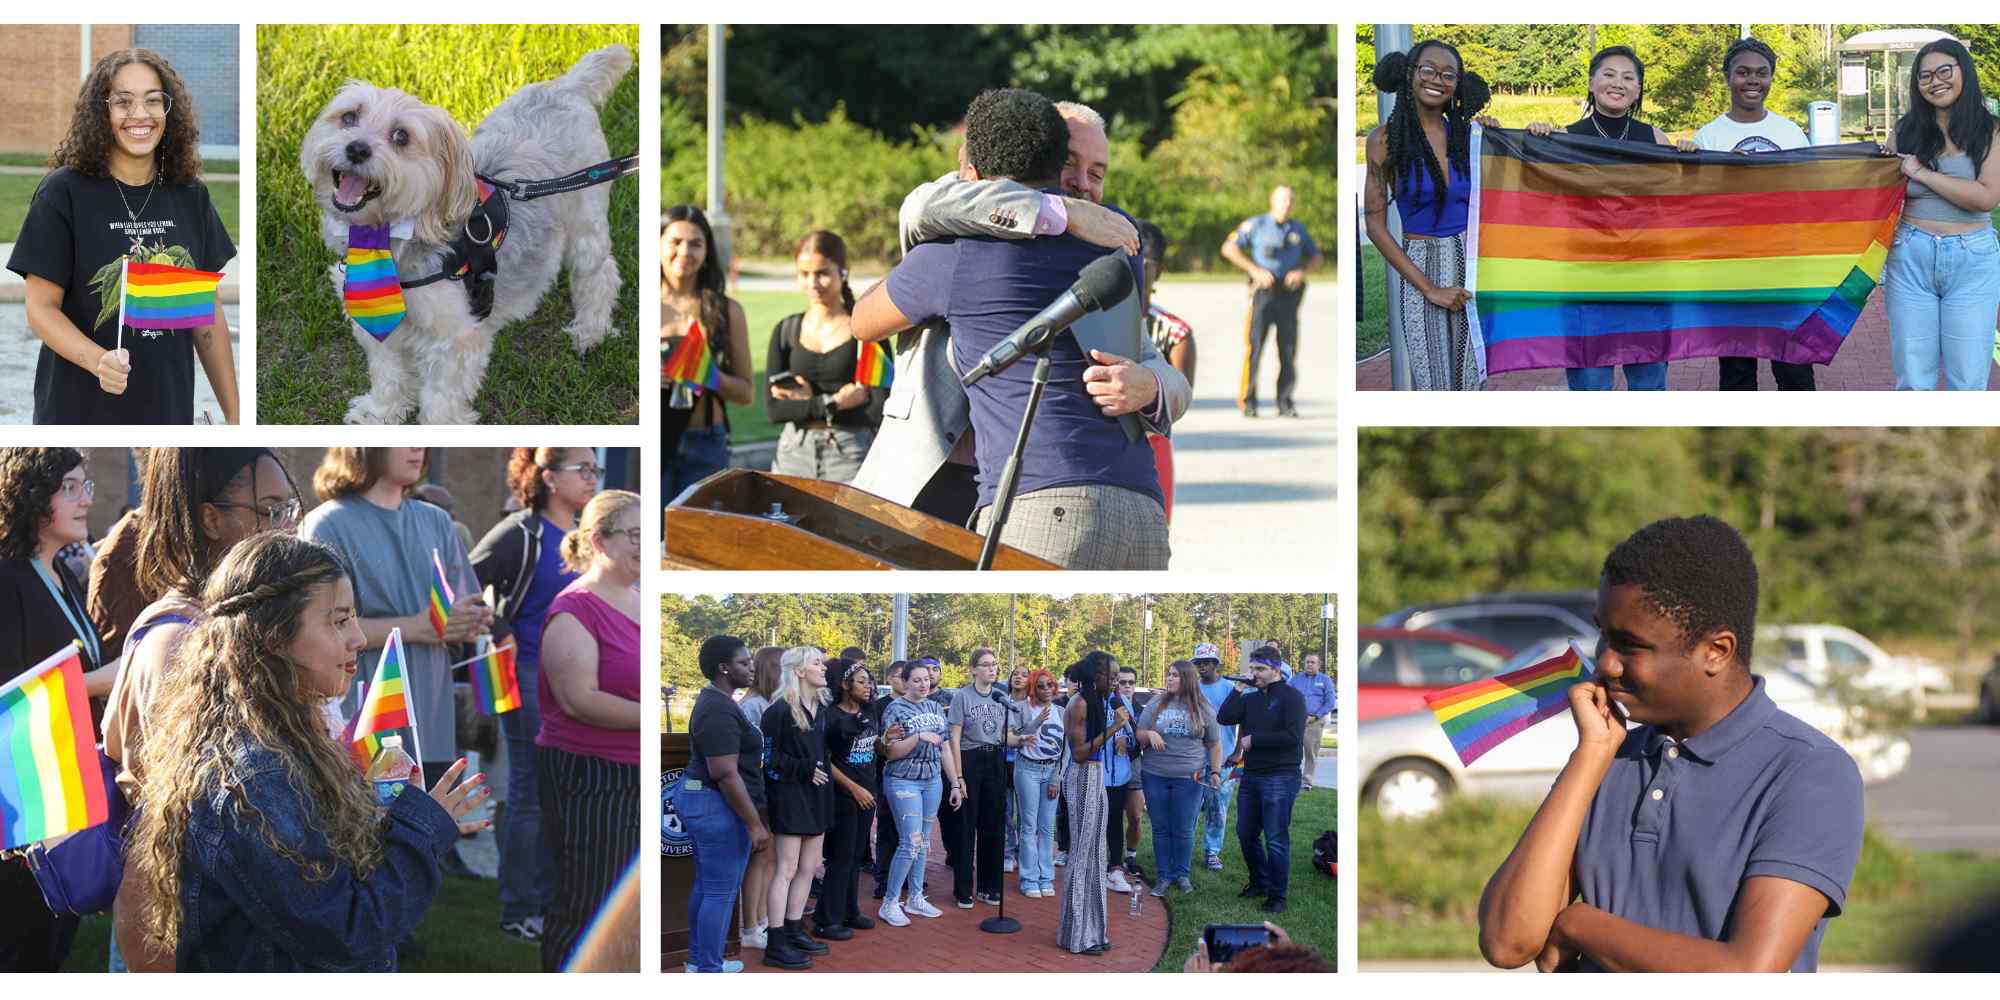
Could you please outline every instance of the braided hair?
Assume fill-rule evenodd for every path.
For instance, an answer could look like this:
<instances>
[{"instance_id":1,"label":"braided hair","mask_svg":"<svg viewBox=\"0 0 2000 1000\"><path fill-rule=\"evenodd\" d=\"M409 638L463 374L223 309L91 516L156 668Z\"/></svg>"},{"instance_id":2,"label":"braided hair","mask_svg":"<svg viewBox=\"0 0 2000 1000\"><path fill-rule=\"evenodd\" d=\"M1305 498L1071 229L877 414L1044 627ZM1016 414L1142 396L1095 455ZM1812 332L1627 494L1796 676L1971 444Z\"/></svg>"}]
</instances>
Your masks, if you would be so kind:
<instances>
[{"instance_id":1,"label":"braided hair","mask_svg":"<svg viewBox=\"0 0 2000 1000\"><path fill-rule=\"evenodd\" d=\"M1733 61L1739 56L1747 52L1758 55L1766 59L1775 75L1778 63L1777 57L1773 49L1767 44L1753 37L1745 37L1737 40L1728 47L1722 59L1722 69L1725 79L1729 75Z\"/></svg>"},{"instance_id":2,"label":"braided hair","mask_svg":"<svg viewBox=\"0 0 2000 1000\"><path fill-rule=\"evenodd\" d=\"M1392 92L1397 99L1383 133L1387 144L1388 199L1394 200L1398 187L1420 166L1430 178L1434 190L1442 194L1449 184L1445 168L1438 161L1423 130L1413 90L1417 60L1425 49L1435 47L1450 53L1460 72L1455 92L1444 108L1447 137L1447 158L1453 170L1469 176L1469 142L1471 121L1489 103L1490 90L1481 76L1465 70L1456 47L1438 40L1425 40L1414 45L1407 53L1391 52L1379 61L1372 79L1378 90ZM1432 207L1436 218L1441 219L1445 200L1440 196Z\"/></svg>"}]
</instances>

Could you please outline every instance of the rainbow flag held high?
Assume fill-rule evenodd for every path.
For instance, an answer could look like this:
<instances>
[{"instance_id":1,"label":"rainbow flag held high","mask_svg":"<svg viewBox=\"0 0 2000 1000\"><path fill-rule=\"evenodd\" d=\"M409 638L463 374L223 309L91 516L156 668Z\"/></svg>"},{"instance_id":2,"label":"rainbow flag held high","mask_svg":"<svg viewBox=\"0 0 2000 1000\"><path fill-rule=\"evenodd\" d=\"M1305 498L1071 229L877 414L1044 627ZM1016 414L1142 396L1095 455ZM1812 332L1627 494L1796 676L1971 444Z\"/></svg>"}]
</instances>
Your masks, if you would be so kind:
<instances>
[{"instance_id":1,"label":"rainbow flag held high","mask_svg":"<svg viewBox=\"0 0 2000 1000\"><path fill-rule=\"evenodd\" d=\"M452 607L455 600L452 589L449 585L437 550L432 549L433 574L427 598L428 617L439 639L444 637Z\"/></svg>"},{"instance_id":2,"label":"rainbow flag held high","mask_svg":"<svg viewBox=\"0 0 2000 1000\"><path fill-rule=\"evenodd\" d=\"M366 769L380 748L380 736L402 729L411 729L414 735L405 680L406 662L399 628L391 631L364 696L360 710L349 724L350 751L362 768ZM421 761L413 741L410 753Z\"/></svg>"},{"instance_id":3,"label":"rainbow flag held high","mask_svg":"<svg viewBox=\"0 0 2000 1000\"><path fill-rule=\"evenodd\" d=\"M207 327L215 323L218 309L217 291L224 274L158 264L128 260L123 265L123 299L121 311L121 327L149 330L191 329Z\"/></svg>"},{"instance_id":4,"label":"rainbow flag held high","mask_svg":"<svg viewBox=\"0 0 2000 1000\"><path fill-rule=\"evenodd\" d=\"M0 688L0 849L13 849L106 822L109 816L109 800L97 753L84 681L80 647L73 642Z\"/></svg>"},{"instance_id":5,"label":"rainbow flag held high","mask_svg":"<svg viewBox=\"0 0 2000 1000\"><path fill-rule=\"evenodd\" d=\"M894 365L887 351L878 342L859 342L856 371L853 381L863 386L888 388L894 383Z\"/></svg>"},{"instance_id":6,"label":"rainbow flag held high","mask_svg":"<svg viewBox=\"0 0 2000 1000\"><path fill-rule=\"evenodd\" d=\"M482 714L497 716L520 708L522 703L515 663L516 646L510 642L506 645L483 650L481 655L473 660L468 671L475 697L475 702Z\"/></svg>"},{"instance_id":7,"label":"rainbow flag held high","mask_svg":"<svg viewBox=\"0 0 2000 1000\"><path fill-rule=\"evenodd\" d=\"M1477 356L1485 373L1653 362L1734 355L1821 365L1832 360L1880 279L1898 220L1905 184L1898 161L1869 142L1753 154L1677 152L1670 147L1565 134L1539 138L1518 130L1473 128L1473 171L1466 253L1473 304L1467 309Z\"/></svg>"},{"instance_id":8,"label":"rainbow flag held high","mask_svg":"<svg viewBox=\"0 0 2000 1000\"><path fill-rule=\"evenodd\" d=\"M1594 673L1594 665L1573 639L1569 648L1557 656L1527 668L1428 695L1424 698L1466 767L1496 746L1537 723L1568 710L1567 690Z\"/></svg>"},{"instance_id":9,"label":"rainbow flag held high","mask_svg":"<svg viewBox=\"0 0 2000 1000\"><path fill-rule=\"evenodd\" d=\"M719 369L709 349L707 338L698 321L690 318L686 333L674 347L662 363L662 384L681 383L696 391L720 391Z\"/></svg>"}]
</instances>

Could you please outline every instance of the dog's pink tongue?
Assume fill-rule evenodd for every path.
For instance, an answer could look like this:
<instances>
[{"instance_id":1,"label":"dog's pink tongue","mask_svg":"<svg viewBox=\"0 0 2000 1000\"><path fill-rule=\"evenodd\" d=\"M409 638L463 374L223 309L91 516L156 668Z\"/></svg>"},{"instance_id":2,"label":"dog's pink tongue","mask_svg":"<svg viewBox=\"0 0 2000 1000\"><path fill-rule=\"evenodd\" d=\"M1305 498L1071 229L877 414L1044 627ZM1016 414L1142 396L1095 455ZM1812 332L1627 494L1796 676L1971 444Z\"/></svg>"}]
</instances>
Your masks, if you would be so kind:
<instances>
[{"instance_id":1,"label":"dog's pink tongue","mask_svg":"<svg viewBox=\"0 0 2000 1000\"><path fill-rule=\"evenodd\" d=\"M369 186L368 179L352 173L341 174L336 193L337 199L344 205L357 205L365 196Z\"/></svg>"}]
</instances>

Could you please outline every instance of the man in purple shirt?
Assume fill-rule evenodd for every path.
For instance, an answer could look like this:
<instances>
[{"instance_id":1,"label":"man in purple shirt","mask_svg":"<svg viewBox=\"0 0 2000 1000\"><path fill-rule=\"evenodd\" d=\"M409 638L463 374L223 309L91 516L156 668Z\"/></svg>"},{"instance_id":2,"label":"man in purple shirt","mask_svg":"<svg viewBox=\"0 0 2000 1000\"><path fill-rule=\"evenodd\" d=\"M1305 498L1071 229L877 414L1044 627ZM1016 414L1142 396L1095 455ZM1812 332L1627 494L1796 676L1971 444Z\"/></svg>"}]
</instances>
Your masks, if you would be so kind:
<instances>
[{"instance_id":1,"label":"man in purple shirt","mask_svg":"<svg viewBox=\"0 0 2000 1000\"><path fill-rule=\"evenodd\" d=\"M1091 356L1066 332L1051 342L1052 379L1030 430L1016 501L1000 540L1071 569L1166 569L1168 546L1162 493L1150 446L1142 435L1129 438L1117 420L1104 414L1085 388L1086 370L1107 363L1104 355ZM1072 236L1062 235L1026 241L964 236L914 247L888 277L857 302L849 324L858 339L875 342L935 316L950 321L953 366L960 375L970 371L980 357L1071 287L1084 266L1109 251ZM1030 91L1013 89L982 92L968 108L964 154L967 179L1006 178L1056 193L1069 151L1070 129L1053 103ZM1022 362L969 388L978 475L978 528L989 525L999 480L1013 445L1030 390L1033 366ZM1138 258L1126 259L1141 284Z\"/></svg>"},{"instance_id":2,"label":"man in purple shirt","mask_svg":"<svg viewBox=\"0 0 2000 1000\"><path fill-rule=\"evenodd\" d=\"M1706 516L1655 522L1618 545L1604 563L1597 595L1597 674L1568 692L1579 745L1512 853L1488 883L1479 907L1480 949L1491 964L1512 969L1533 960L1542 971L1814 971L1827 920L1840 914L1862 842L1863 800L1859 769L1841 748L1815 729L1778 709L1749 669L1757 603L1757 571L1750 551L1733 527Z\"/></svg>"}]
</instances>

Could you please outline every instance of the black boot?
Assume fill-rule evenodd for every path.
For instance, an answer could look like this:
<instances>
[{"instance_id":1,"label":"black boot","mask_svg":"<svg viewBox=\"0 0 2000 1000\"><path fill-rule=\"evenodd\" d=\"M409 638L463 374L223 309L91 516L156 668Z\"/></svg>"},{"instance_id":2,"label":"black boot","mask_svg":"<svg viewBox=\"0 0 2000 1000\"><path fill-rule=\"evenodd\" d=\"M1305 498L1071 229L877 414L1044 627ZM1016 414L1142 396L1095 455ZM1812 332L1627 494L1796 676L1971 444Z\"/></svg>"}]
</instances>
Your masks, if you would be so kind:
<instances>
[{"instance_id":1,"label":"black boot","mask_svg":"<svg viewBox=\"0 0 2000 1000\"><path fill-rule=\"evenodd\" d=\"M799 950L810 955L826 954L830 950L828 946L810 936L805 930L802 919L784 921L783 932L790 943Z\"/></svg>"},{"instance_id":2,"label":"black boot","mask_svg":"<svg viewBox=\"0 0 2000 1000\"><path fill-rule=\"evenodd\" d=\"M772 967L795 970L812 968L811 957L799 949L789 933L791 921L781 928L769 928L766 947L763 954L762 963Z\"/></svg>"}]
</instances>

